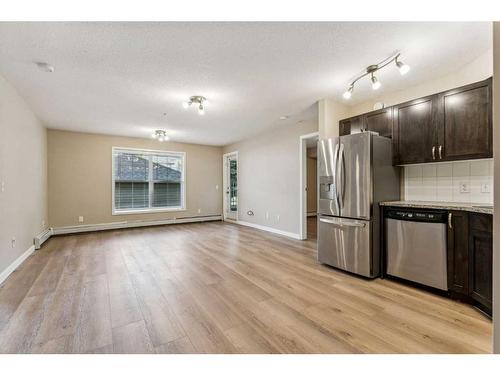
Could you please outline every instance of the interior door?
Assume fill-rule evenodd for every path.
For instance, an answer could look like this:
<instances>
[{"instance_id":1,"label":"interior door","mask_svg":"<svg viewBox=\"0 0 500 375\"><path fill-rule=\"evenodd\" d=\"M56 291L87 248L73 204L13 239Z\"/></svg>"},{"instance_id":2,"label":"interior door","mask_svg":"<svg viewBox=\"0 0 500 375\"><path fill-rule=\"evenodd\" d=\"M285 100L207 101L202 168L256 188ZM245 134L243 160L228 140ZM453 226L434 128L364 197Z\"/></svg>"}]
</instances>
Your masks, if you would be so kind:
<instances>
[{"instance_id":1,"label":"interior door","mask_svg":"<svg viewBox=\"0 0 500 375\"><path fill-rule=\"evenodd\" d=\"M371 134L367 133L361 133L352 135L340 137L340 144L339 146L337 182L340 211L340 216L344 217L366 219L370 219L371 215L372 187L371 178Z\"/></svg>"},{"instance_id":2,"label":"interior door","mask_svg":"<svg viewBox=\"0 0 500 375\"><path fill-rule=\"evenodd\" d=\"M234 220L238 220L238 158L237 154L231 154L225 155L224 164L224 192L225 196L224 201L224 219Z\"/></svg>"}]
</instances>

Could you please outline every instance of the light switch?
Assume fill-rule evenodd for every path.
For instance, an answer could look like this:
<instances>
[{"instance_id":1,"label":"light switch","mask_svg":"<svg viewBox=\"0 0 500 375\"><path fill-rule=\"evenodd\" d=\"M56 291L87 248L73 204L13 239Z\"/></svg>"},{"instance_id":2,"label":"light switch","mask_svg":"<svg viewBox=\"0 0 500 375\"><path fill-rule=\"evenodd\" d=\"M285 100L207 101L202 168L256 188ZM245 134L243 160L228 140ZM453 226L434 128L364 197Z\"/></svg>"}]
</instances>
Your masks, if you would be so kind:
<instances>
[{"instance_id":1,"label":"light switch","mask_svg":"<svg viewBox=\"0 0 500 375\"><path fill-rule=\"evenodd\" d=\"M459 185L459 192L462 193L470 193L469 182L462 181Z\"/></svg>"},{"instance_id":2,"label":"light switch","mask_svg":"<svg viewBox=\"0 0 500 375\"><path fill-rule=\"evenodd\" d=\"M3 180L0 185L0 188L1 192L5 192L5 183Z\"/></svg>"},{"instance_id":3,"label":"light switch","mask_svg":"<svg viewBox=\"0 0 500 375\"><path fill-rule=\"evenodd\" d=\"M489 193L491 192L490 185L489 183L484 183L482 184L481 185L481 193Z\"/></svg>"}]
</instances>

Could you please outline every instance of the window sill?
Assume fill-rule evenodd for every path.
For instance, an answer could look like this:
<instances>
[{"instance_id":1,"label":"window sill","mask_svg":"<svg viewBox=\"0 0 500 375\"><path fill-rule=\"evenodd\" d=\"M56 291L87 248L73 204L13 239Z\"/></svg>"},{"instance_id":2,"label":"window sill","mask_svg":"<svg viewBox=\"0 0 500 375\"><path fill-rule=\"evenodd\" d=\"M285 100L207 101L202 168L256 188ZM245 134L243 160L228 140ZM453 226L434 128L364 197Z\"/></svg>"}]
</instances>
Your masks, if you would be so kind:
<instances>
[{"instance_id":1,"label":"window sill","mask_svg":"<svg viewBox=\"0 0 500 375\"><path fill-rule=\"evenodd\" d=\"M187 210L183 207L176 207L172 208L160 208L144 209L122 210L113 210L112 213L113 216L122 215L139 214L152 213L173 212L185 211Z\"/></svg>"}]
</instances>

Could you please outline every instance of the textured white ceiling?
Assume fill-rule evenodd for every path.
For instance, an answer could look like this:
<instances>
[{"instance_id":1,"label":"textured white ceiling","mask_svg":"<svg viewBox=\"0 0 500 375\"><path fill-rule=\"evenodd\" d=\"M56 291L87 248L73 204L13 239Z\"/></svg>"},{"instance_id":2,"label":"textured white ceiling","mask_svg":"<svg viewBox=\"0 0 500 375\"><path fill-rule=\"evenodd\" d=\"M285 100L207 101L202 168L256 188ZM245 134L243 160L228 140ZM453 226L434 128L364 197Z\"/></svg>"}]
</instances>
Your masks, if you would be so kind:
<instances>
[{"instance_id":1,"label":"textured white ceiling","mask_svg":"<svg viewBox=\"0 0 500 375\"><path fill-rule=\"evenodd\" d=\"M491 47L491 23L483 23L233 23L17 23L0 23L0 73L15 86L40 118L49 128L143 137L148 137L153 129L167 129L175 141L222 145L243 139L272 127L316 116L315 102L322 97L340 97L348 81L366 66L379 61L399 50L405 62L412 66L411 72L403 78L393 69L387 69L378 76L387 92L404 88L454 71ZM207 96L211 102L204 117L199 116L194 109L184 110L180 103L195 94ZM372 91L366 81L357 87L351 104L369 99ZM34 61L46 61L54 65L55 73L43 73L34 65ZM281 115L290 116L286 121L278 120Z\"/></svg>"}]
</instances>

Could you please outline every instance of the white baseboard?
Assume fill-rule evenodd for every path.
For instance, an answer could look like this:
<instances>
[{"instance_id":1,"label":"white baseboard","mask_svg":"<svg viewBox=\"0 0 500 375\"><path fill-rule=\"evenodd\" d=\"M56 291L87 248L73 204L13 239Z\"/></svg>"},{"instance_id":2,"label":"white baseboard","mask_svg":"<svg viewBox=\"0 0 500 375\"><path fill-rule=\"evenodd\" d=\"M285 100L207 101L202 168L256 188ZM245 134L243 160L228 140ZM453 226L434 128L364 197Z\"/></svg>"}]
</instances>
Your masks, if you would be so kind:
<instances>
[{"instance_id":1,"label":"white baseboard","mask_svg":"<svg viewBox=\"0 0 500 375\"><path fill-rule=\"evenodd\" d=\"M301 239L299 235L300 234L280 230L270 227L252 223L238 220L239 221L231 221L237 224L257 229L262 230L276 234L282 235L288 237L295 239Z\"/></svg>"},{"instance_id":2,"label":"white baseboard","mask_svg":"<svg viewBox=\"0 0 500 375\"><path fill-rule=\"evenodd\" d=\"M307 217L316 217L317 215L317 213L315 212L309 212L311 213L307 213Z\"/></svg>"},{"instance_id":3,"label":"white baseboard","mask_svg":"<svg viewBox=\"0 0 500 375\"><path fill-rule=\"evenodd\" d=\"M4 282L12 272L14 272L31 254L35 251L35 247L33 244L31 247L20 256L13 262L3 271L0 274L0 284Z\"/></svg>"},{"instance_id":4,"label":"white baseboard","mask_svg":"<svg viewBox=\"0 0 500 375\"><path fill-rule=\"evenodd\" d=\"M129 221L106 223L82 225L59 227L51 229L54 235L77 233L108 230L151 226L172 224L201 222L212 221L218 221L222 220L222 215L213 215L211 216L204 216L183 218L179 218L159 220Z\"/></svg>"}]
</instances>

